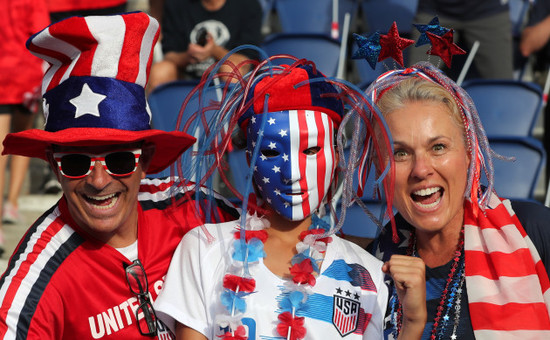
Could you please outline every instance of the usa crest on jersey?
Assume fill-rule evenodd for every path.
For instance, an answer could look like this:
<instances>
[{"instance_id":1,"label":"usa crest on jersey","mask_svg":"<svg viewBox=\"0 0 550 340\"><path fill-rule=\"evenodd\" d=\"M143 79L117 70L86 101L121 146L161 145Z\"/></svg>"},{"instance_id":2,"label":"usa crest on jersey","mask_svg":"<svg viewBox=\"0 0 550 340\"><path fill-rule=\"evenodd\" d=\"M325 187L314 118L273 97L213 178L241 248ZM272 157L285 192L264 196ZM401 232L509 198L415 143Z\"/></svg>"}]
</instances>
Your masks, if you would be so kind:
<instances>
[{"instance_id":1,"label":"usa crest on jersey","mask_svg":"<svg viewBox=\"0 0 550 340\"><path fill-rule=\"evenodd\" d=\"M333 294L333 318L332 320L334 325L342 337L343 337L353 332L357 329L359 318L360 304L358 300L346 297L338 294Z\"/></svg>"}]
</instances>

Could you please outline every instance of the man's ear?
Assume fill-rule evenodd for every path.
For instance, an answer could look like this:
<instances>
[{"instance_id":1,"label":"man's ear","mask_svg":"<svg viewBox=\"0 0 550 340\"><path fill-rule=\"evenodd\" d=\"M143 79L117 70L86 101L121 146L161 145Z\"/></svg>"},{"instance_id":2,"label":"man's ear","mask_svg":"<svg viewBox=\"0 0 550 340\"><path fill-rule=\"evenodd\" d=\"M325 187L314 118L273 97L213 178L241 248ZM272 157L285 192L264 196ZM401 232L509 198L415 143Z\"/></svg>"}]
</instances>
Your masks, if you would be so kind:
<instances>
[{"instance_id":1,"label":"man's ear","mask_svg":"<svg viewBox=\"0 0 550 340\"><path fill-rule=\"evenodd\" d=\"M147 173L149 167L153 157L155 150L156 152L156 147L154 144L150 143L145 143L142 147L142 153L140 159L141 166L144 173Z\"/></svg>"}]
</instances>

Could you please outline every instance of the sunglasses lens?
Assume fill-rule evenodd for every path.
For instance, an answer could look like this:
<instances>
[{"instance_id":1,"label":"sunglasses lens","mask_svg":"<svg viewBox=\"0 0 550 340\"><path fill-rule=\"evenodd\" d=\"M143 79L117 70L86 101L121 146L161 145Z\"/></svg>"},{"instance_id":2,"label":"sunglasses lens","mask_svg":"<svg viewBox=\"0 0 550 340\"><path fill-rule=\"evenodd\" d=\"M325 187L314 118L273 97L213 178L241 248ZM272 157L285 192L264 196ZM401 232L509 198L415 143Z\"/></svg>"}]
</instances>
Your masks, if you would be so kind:
<instances>
[{"instance_id":1,"label":"sunglasses lens","mask_svg":"<svg viewBox=\"0 0 550 340\"><path fill-rule=\"evenodd\" d=\"M120 152L116 152L109 154L105 157L105 162L108 168L113 174L120 175L124 175L132 173L134 171L136 164L136 158L133 152L126 151L122 151Z\"/></svg>"},{"instance_id":2,"label":"sunglasses lens","mask_svg":"<svg viewBox=\"0 0 550 340\"><path fill-rule=\"evenodd\" d=\"M90 157L82 154L68 154L61 157L61 168L64 174L68 176L72 176L76 177L85 175L88 171L90 169L90 165L91 161Z\"/></svg>"}]
</instances>

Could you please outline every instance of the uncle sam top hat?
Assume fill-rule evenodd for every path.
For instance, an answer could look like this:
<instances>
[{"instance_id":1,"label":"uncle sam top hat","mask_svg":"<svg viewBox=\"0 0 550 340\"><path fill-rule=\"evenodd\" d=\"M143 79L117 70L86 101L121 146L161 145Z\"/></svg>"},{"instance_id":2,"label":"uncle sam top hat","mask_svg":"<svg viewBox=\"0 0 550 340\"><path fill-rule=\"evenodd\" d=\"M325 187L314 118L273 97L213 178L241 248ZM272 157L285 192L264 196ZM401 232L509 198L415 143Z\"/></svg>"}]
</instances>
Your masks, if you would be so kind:
<instances>
[{"instance_id":1,"label":"uncle sam top hat","mask_svg":"<svg viewBox=\"0 0 550 340\"><path fill-rule=\"evenodd\" d=\"M168 132L151 129L151 113L145 97L145 89L152 61L153 49L159 34L159 24L155 19L141 12L109 16L72 17L53 24L29 38L27 48L35 55L47 61L50 65L43 78L42 89L45 124L44 130L34 129L9 134L4 141L4 154L13 154L46 159L46 148L53 144L68 146L91 146L128 143L143 141L155 144L158 151L154 153L148 173L159 172L174 162L196 139L181 131Z\"/></svg>"}]
</instances>

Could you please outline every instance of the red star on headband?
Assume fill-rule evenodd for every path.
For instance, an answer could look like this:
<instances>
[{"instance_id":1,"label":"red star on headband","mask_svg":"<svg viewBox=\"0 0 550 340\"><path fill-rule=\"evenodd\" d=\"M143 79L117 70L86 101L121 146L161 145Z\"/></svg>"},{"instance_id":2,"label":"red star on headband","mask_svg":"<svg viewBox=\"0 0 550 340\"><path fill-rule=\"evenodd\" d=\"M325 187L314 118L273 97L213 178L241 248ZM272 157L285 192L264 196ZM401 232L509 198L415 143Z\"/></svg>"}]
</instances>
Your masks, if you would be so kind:
<instances>
[{"instance_id":1,"label":"red star on headband","mask_svg":"<svg viewBox=\"0 0 550 340\"><path fill-rule=\"evenodd\" d=\"M394 21L387 35L380 35L380 40L381 50L378 59L379 62L391 56L401 67L404 67L403 56L403 50L415 42L412 40L400 37L398 31L396 23Z\"/></svg>"},{"instance_id":2,"label":"red star on headband","mask_svg":"<svg viewBox=\"0 0 550 340\"><path fill-rule=\"evenodd\" d=\"M449 31L442 36L439 36L429 32L426 33L431 42L432 46L430 50L428 50L427 54L439 56L444 62L449 69L451 66L451 60L453 55L467 54L467 53L453 42L453 36L454 30L450 29Z\"/></svg>"}]
</instances>

